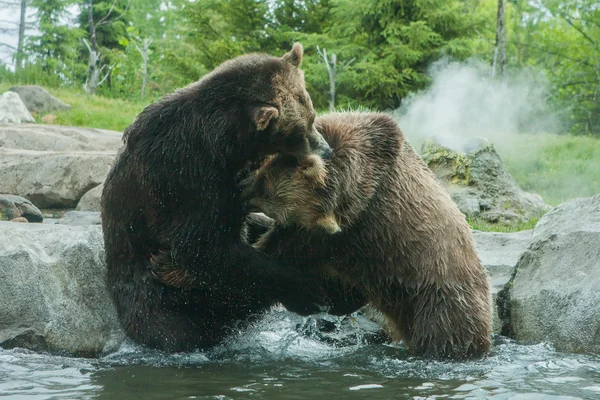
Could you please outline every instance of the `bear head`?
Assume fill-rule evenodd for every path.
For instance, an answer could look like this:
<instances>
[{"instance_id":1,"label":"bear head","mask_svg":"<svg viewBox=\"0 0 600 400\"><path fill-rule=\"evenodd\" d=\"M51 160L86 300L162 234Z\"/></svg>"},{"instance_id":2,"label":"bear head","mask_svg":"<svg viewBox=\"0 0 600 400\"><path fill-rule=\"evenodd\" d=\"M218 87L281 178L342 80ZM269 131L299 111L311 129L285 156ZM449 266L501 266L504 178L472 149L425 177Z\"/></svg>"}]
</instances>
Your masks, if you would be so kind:
<instances>
[{"instance_id":1,"label":"bear head","mask_svg":"<svg viewBox=\"0 0 600 400\"><path fill-rule=\"evenodd\" d=\"M331 148L316 129L314 123L316 115L309 95L306 89L304 75L300 67L303 56L302 44L296 43L289 52L281 57L274 57L261 54L248 54L226 62L214 72L218 77L208 92L220 93L219 100L225 107L247 115L252 124L247 130L252 137L241 135L237 138L238 144L248 155L247 159L258 160L269 154L281 153L299 158L315 154L327 159L331 154Z\"/></svg>"},{"instance_id":2,"label":"bear head","mask_svg":"<svg viewBox=\"0 0 600 400\"><path fill-rule=\"evenodd\" d=\"M276 155L270 157L241 184L243 188L243 193L249 212L262 212L280 225L284 226L293 224L310 230L321 230L329 234L333 234L341 231L339 223L333 211L335 202L330 197L326 186L327 176L327 170L324 160L315 154L300 159L283 155Z\"/></svg>"}]
</instances>

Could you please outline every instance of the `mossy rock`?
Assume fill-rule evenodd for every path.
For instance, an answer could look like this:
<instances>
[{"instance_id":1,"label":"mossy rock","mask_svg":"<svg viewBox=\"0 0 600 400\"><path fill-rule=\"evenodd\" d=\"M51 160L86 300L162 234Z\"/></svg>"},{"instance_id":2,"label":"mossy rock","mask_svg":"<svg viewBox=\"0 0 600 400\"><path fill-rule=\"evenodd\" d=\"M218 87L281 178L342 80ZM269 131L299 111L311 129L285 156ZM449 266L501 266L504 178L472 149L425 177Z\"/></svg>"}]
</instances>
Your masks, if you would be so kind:
<instances>
[{"instance_id":1,"label":"mossy rock","mask_svg":"<svg viewBox=\"0 0 600 400\"><path fill-rule=\"evenodd\" d=\"M444 146L432 140L425 141L422 147L422 158L435 174L437 178L446 188L463 213L471 218L476 217L494 223L522 223L550 209L539 196L523 191L505 168L502 159L498 154L493 144L481 139L475 138L472 142L466 141L462 146L471 150L465 154Z\"/></svg>"}]
</instances>

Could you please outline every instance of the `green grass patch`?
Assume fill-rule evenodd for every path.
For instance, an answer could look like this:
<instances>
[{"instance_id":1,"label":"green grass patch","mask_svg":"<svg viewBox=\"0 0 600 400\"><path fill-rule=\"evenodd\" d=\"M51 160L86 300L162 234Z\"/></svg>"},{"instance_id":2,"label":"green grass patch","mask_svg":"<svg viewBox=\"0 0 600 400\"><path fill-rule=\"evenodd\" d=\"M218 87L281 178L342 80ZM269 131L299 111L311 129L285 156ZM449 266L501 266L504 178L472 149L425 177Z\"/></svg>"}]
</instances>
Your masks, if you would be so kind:
<instances>
[{"instance_id":1,"label":"green grass patch","mask_svg":"<svg viewBox=\"0 0 600 400\"><path fill-rule=\"evenodd\" d=\"M506 135L505 140L494 143L509 172L524 190L539 194L546 203L555 206L569 199L580 197L588 197L600 193L600 139L591 137L549 134L516 134Z\"/></svg>"},{"instance_id":2,"label":"green grass patch","mask_svg":"<svg viewBox=\"0 0 600 400\"><path fill-rule=\"evenodd\" d=\"M131 124L139 112L144 108L146 104L117 99L113 99L100 96L91 96L81 91L63 88L46 88L55 97L71 105L71 109L67 111L55 112L50 113L57 117L55 123L60 125L89 127L113 130L122 132L127 126ZM13 85L4 83L0 85L0 94L3 93ZM41 117L44 115L35 115L36 122L42 124Z\"/></svg>"},{"instance_id":3,"label":"green grass patch","mask_svg":"<svg viewBox=\"0 0 600 400\"><path fill-rule=\"evenodd\" d=\"M541 217L541 215L538 217L532 218L525 222L503 223L491 223L485 220L478 218L467 218L468 223L472 229L487 232L498 232L507 233L533 229Z\"/></svg>"}]
</instances>

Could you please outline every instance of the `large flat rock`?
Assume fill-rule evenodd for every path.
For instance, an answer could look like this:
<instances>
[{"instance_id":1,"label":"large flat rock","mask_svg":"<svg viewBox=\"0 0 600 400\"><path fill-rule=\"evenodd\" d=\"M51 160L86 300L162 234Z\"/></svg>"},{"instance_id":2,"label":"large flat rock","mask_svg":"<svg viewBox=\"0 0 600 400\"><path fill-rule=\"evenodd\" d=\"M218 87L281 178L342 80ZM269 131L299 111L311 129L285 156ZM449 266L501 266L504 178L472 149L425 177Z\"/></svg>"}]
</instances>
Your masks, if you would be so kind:
<instances>
[{"instance_id":1,"label":"large flat rock","mask_svg":"<svg viewBox=\"0 0 600 400\"><path fill-rule=\"evenodd\" d=\"M103 183L117 155L114 151L83 151L75 152L19 150L0 148L0 193L14 194L28 199L39 208L74 208L82 196L91 189Z\"/></svg>"},{"instance_id":2,"label":"large flat rock","mask_svg":"<svg viewBox=\"0 0 600 400\"><path fill-rule=\"evenodd\" d=\"M122 144L122 133L97 129L50 125L12 124L0 123L0 193L18 195L28 199L40 208L75 208L83 195L87 192L103 183Z\"/></svg>"},{"instance_id":3,"label":"large flat rock","mask_svg":"<svg viewBox=\"0 0 600 400\"><path fill-rule=\"evenodd\" d=\"M600 354L600 194L590 198L576 199L563 203L542 217L534 229L532 240L517 264L514 277L509 286L507 304L509 320L508 331L518 340L534 342L547 341L554 345L557 350L569 352L583 352Z\"/></svg>"},{"instance_id":4,"label":"large flat rock","mask_svg":"<svg viewBox=\"0 0 600 400\"><path fill-rule=\"evenodd\" d=\"M124 337L105 283L106 269L101 226L73 226L0 222L0 325L0 347L20 347L86 356L94 356L115 350L120 344Z\"/></svg>"},{"instance_id":5,"label":"large flat rock","mask_svg":"<svg viewBox=\"0 0 600 400\"><path fill-rule=\"evenodd\" d=\"M121 141L122 135L120 132L90 128L73 127L56 125L14 124L4 123L0 123L0 147L16 149L43 151L111 151L116 152L122 145Z\"/></svg>"}]
</instances>

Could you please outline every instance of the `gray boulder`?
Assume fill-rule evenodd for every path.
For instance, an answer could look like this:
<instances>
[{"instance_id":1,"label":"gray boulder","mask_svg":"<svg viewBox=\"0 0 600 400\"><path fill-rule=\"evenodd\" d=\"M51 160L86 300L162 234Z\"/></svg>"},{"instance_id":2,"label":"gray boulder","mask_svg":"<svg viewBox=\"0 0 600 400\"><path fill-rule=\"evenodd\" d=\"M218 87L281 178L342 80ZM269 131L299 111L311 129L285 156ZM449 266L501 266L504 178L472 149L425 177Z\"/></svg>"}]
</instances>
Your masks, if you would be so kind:
<instances>
[{"instance_id":1,"label":"gray boulder","mask_svg":"<svg viewBox=\"0 0 600 400\"><path fill-rule=\"evenodd\" d=\"M43 216L40 210L28 200L22 197L13 195L0 194L0 220L9 221L18 218L23 217L29 222L43 222Z\"/></svg>"},{"instance_id":2,"label":"gray boulder","mask_svg":"<svg viewBox=\"0 0 600 400\"><path fill-rule=\"evenodd\" d=\"M525 221L539 216L550 209L538 195L523 191L505 168L501 158L496 152L493 145L477 142L481 147L469 147L470 153L460 153L432 141L426 141L422 148L422 158L433 171L438 179L446 188L461 211L469 217L478 217L493 223L502 222L507 223L519 221Z\"/></svg>"},{"instance_id":3,"label":"gray boulder","mask_svg":"<svg viewBox=\"0 0 600 400\"><path fill-rule=\"evenodd\" d=\"M97 356L117 349L124 337L116 316L116 312L106 288L105 278L106 272L101 228L97 226L80 227L40 224L17 224L0 221L0 305L0 345L4 348L18 347L64 353L80 356Z\"/></svg>"},{"instance_id":4,"label":"gray boulder","mask_svg":"<svg viewBox=\"0 0 600 400\"><path fill-rule=\"evenodd\" d=\"M14 124L0 123L0 147L13 149L43 151L59 151L68 152L91 151L109 151L116 152L122 145L121 141L122 135L120 132L90 128L73 127L53 125Z\"/></svg>"},{"instance_id":5,"label":"gray boulder","mask_svg":"<svg viewBox=\"0 0 600 400\"><path fill-rule=\"evenodd\" d=\"M121 133L96 129L42 125L30 125L0 124L0 193L9 193L26 197L42 208L74 208L85 193L103 183L121 145Z\"/></svg>"},{"instance_id":6,"label":"gray boulder","mask_svg":"<svg viewBox=\"0 0 600 400\"><path fill-rule=\"evenodd\" d=\"M507 311L508 323L505 333L512 335L519 340L535 342L547 341L553 344L557 350L569 352L586 352L600 354L600 194L590 198L580 198L563 203L548 213L539 221L534 230L532 241L520 259L516 267L514 276L507 286L504 302Z\"/></svg>"},{"instance_id":7,"label":"gray boulder","mask_svg":"<svg viewBox=\"0 0 600 400\"><path fill-rule=\"evenodd\" d=\"M34 119L21 99L18 95L12 92L6 92L0 96L0 123L22 123L24 122L35 123Z\"/></svg>"},{"instance_id":8,"label":"gray boulder","mask_svg":"<svg viewBox=\"0 0 600 400\"><path fill-rule=\"evenodd\" d=\"M28 85L26 86L15 86L10 88L9 91L17 93L30 112L43 113L54 111L62 111L71 109L71 106L54 97L45 89L41 87L33 85Z\"/></svg>"},{"instance_id":9,"label":"gray boulder","mask_svg":"<svg viewBox=\"0 0 600 400\"><path fill-rule=\"evenodd\" d=\"M96 225L101 225L101 217L99 211L70 211L65 213L61 218L55 221L56 224L69 225L75 226Z\"/></svg>"},{"instance_id":10,"label":"gray boulder","mask_svg":"<svg viewBox=\"0 0 600 400\"><path fill-rule=\"evenodd\" d=\"M490 275L492 290L493 304L496 304L498 296L510 279L518 262L531 240L533 231L530 230L511 233L506 233L474 231L473 234L478 255L482 264L487 270ZM503 325L498 308L493 306L493 327L494 333L500 333Z\"/></svg>"},{"instance_id":11,"label":"gray boulder","mask_svg":"<svg viewBox=\"0 0 600 400\"><path fill-rule=\"evenodd\" d=\"M76 211L100 211L100 205L102 192L103 188L103 184L102 184L92 189L83 195L76 207Z\"/></svg>"},{"instance_id":12,"label":"gray boulder","mask_svg":"<svg viewBox=\"0 0 600 400\"><path fill-rule=\"evenodd\" d=\"M103 183L115 159L115 152L105 151L68 152L19 150L0 148L0 193L9 193L25 197L29 199L40 208L74 208L82 196L91 189Z\"/></svg>"}]
</instances>

